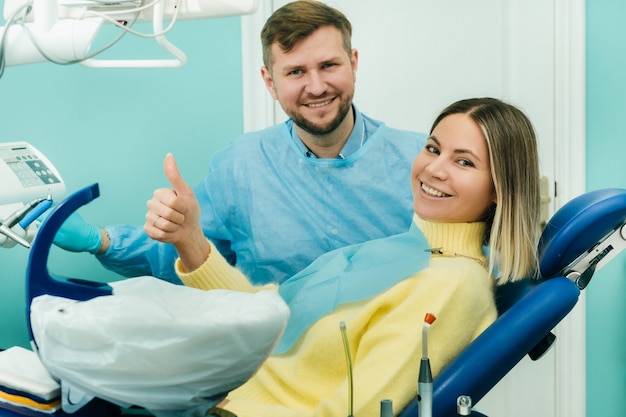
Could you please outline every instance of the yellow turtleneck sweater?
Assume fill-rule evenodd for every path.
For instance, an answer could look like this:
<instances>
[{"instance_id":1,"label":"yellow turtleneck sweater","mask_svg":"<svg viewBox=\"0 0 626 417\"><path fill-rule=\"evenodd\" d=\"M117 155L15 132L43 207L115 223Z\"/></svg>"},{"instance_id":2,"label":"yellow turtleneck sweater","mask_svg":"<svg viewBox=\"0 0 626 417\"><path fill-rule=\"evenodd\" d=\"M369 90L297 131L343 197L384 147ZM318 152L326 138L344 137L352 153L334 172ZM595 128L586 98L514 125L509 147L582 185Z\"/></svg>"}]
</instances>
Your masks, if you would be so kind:
<instances>
[{"instance_id":1,"label":"yellow turtleneck sweater","mask_svg":"<svg viewBox=\"0 0 626 417\"><path fill-rule=\"evenodd\" d=\"M496 319L497 314L493 294L493 280L488 273L481 243L485 228L484 223L430 223L415 217L414 221L424 234L431 248L438 248L442 254L434 253L428 267L372 298L342 305L313 324L286 353L270 356L257 373L242 386L229 394L226 408L240 417L323 416L343 417L348 414L348 384L346 360L339 323L345 321L353 366L354 394L354 415L361 417L379 416L380 399L392 399L395 410L400 411L416 393L421 352L422 327L426 313L433 313L437 318L429 330L428 351L434 377L466 346ZM187 274L177 261L177 272L186 285L203 289L224 288L245 291L257 291L236 268L231 267L213 247L213 251L203 266Z\"/></svg>"}]
</instances>

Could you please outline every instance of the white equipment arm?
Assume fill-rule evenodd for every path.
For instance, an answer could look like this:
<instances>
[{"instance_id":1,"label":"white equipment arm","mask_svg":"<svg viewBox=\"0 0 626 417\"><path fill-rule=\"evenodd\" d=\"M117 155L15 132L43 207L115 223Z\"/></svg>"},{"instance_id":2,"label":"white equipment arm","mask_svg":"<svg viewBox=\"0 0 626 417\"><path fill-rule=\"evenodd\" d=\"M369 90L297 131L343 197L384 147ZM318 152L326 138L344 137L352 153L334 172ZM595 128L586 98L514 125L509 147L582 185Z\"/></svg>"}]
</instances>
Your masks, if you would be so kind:
<instances>
[{"instance_id":1,"label":"white equipment arm","mask_svg":"<svg viewBox=\"0 0 626 417\"><path fill-rule=\"evenodd\" d=\"M258 10L258 0L5 0L4 9L5 26L0 28L0 75L3 67L48 61L60 64L68 64L79 63L85 66L96 68L147 68L180 67L186 63L186 55L166 39L165 35L179 19L199 19L249 14ZM117 42L126 33L155 39L159 45L172 55L174 59L145 59L99 60L93 58ZM120 28L121 34L106 46L96 51L90 50L104 23L110 23ZM152 21L153 34L141 34L130 29L134 22ZM166 20L171 21L165 30L163 25Z\"/></svg>"}]
</instances>

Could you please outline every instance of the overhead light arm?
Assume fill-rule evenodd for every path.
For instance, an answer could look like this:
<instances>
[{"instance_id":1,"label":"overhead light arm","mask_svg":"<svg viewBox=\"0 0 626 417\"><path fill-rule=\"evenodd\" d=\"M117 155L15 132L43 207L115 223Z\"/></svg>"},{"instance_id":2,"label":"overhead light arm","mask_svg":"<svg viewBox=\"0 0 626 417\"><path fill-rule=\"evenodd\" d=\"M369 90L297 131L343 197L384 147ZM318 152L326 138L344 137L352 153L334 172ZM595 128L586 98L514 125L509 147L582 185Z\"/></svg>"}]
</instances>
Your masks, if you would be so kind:
<instances>
[{"instance_id":1,"label":"overhead light arm","mask_svg":"<svg viewBox=\"0 0 626 417\"><path fill-rule=\"evenodd\" d=\"M185 53L170 42L165 35L178 19L199 19L255 13L258 7L258 0L121 0L117 1L89 0L5 0L4 12L7 23L4 27L0 27L0 75L5 66L10 66L49 61L59 64L68 64L79 63L85 66L95 68L168 68L184 66L187 60ZM147 59L99 60L94 57L119 40L124 33L135 33L127 25L127 21L152 21L153 34L141 36L154 38L160 46L172 55L173 59ZM91 48L104 23L114 22L122 31L119 37L102 49L94 52ZM163 28L166 20L170 21L168 28Z\"/></svg>"}]
</instances>

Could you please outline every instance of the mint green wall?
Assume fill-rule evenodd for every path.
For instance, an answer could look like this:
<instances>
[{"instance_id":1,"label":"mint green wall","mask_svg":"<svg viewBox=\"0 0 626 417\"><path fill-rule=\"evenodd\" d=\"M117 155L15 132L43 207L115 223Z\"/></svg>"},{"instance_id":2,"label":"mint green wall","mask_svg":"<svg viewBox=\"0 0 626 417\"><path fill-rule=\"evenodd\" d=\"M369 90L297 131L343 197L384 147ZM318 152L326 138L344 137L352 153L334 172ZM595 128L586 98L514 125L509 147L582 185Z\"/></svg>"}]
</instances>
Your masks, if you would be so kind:
<instances>
[{"instance_id":1,"label":"mint green wall","mask_svg":"<svg viewBox=\"0 0 626 417\"><path fill-rule=\"evenodd\" d=\"M626 188L626 27L623 22L626 17L626 3L622 0L587 0L587 59L587 84L586 88L587 102L587 190L612 187ZM596 274L586 291L587 301L587 417L599 417L624 415L623 401L626 396L626 254L622 254Z\"/></svg>"},{"instance_id":2,"label":"mint green wall","mask_svg":"<svg viewBox=\"0 0 626 417\"><path fill-rule=\"evenodd\" d=\"M187 53L188 61L186 67L175 69L93 69L80 66L63 66L47 63L8 67L0 81L0 142L27 140L48 156L63 176L69 193L95 182L100 184L101 197L82 209L81 214L90 222L101 225L116 223L143 224L147 201L156 187L168 186L161 169L163 157L170 151L177 157L182 174L194 185L206 174L210 155L243 131L240 17L216 19L178 22L167 38ZM0 248L0 348L27 344L24 296L24 278L28 254L24 247L8 249ZM112 280L120 278L101 267L91 255L66 253L54 248L49 265L51 271L73 277L100 280ZM126 38L107 53L108 57L168 57L156 47L156 41Z\"/></svg>"}]
</instances>

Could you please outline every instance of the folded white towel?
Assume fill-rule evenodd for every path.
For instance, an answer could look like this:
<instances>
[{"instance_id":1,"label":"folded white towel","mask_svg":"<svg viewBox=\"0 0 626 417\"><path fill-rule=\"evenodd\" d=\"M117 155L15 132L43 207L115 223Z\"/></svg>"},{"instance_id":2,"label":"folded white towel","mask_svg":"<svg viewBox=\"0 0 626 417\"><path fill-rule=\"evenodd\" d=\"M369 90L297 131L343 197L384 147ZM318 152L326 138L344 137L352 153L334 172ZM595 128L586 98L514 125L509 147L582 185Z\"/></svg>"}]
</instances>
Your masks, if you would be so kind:
<instances>
[{"instance_id":1,"label":"folded white towel","mask_svg":"<svg viewBox=\"0 0 626 417\"><path fill-rule=\"evenodd\" d=\"M45 368L36 353L32 351L18 346L15 346L0 352L0 385L6 387L35 395L45 400L49 400L54 398L60 396L61 390L60 384L54 379Z\"/></svg>"}]
</instances>

